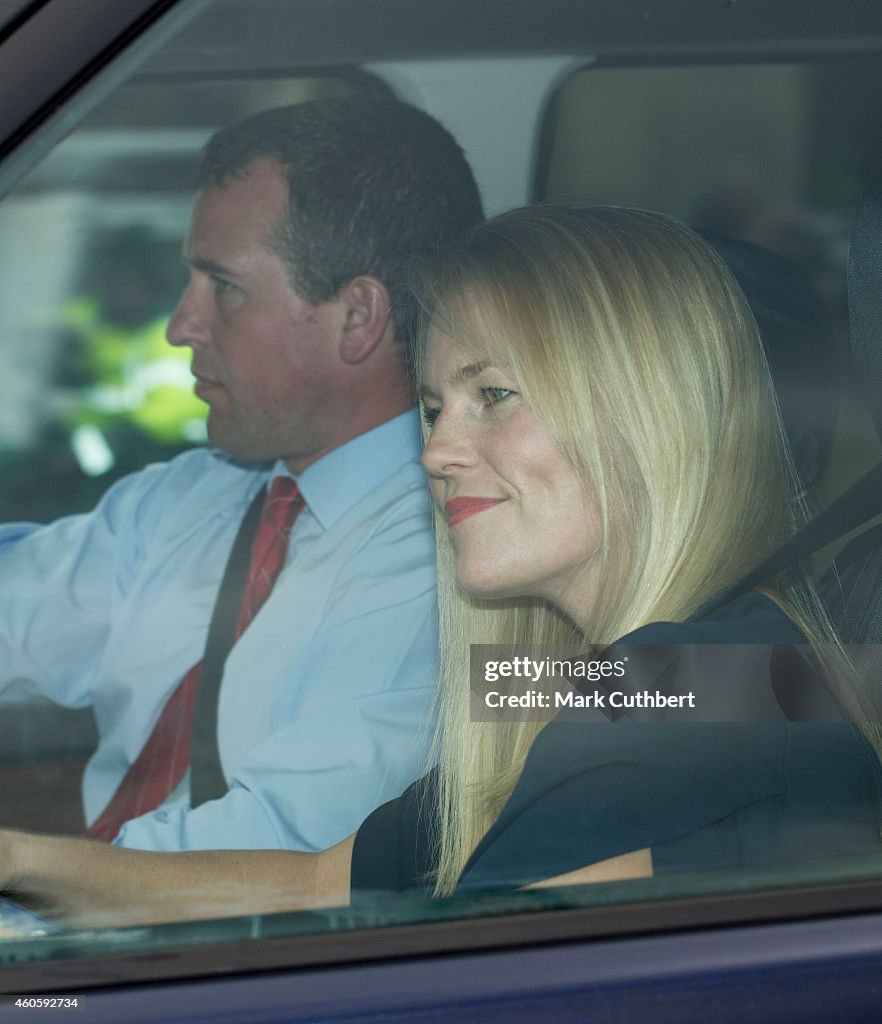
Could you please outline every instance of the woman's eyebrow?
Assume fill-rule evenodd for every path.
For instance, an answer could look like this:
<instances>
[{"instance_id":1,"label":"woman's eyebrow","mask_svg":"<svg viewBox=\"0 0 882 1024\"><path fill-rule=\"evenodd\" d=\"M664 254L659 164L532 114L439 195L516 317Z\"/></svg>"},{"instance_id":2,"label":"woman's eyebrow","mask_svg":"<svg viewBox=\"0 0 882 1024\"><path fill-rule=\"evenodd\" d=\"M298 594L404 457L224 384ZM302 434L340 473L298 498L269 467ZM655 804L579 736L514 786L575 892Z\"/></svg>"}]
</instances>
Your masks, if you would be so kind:
<instances>
[{"instance_id":1,"label":"woman's eyebrow","mask_svg":"<svg viewBox=\"0 0 882 1024\"><path fill-rule=\"evenodd\" d=\"M471 363L458 368L450 375L449 384L455 384L476 377L491 364L485 360L479 362ZM440 396L433 388L425 384L421 384L419 391L420 401L427 398L440 400Z\"/></svg>"},{"instance_id":2,"label":"woman's eyebrow","mask_svg":"<svg viewBox=\"0 0 882 1024\"><path fill-rule=\"evenodd\" d=\"M480 361L463 366L456 370L452 376L452 382L456 382L467 379L473 378L478 375L491 364L487 361Z\"/></svg>"}]
</instances>

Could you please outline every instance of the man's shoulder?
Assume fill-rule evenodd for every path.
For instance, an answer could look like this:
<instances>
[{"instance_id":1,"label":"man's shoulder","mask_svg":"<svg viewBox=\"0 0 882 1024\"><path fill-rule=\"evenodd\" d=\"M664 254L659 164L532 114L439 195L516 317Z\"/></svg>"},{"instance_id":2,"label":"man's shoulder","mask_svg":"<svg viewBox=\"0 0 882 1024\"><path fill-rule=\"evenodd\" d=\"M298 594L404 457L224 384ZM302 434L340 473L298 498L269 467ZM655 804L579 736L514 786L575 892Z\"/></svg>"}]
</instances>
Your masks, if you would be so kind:
<instances>
[{"instance_id":1,"label":"man's shoulder","mask_svg":"<svg viewBox=\"0 0 882 1024\"><path fill-rule=\"evenodd\" d=\"M168 462L151 464L124 478L115 486L124 489L146 491L180 491L186 494L196 488L221 490L232 487L245 487L257 477L266 473L267 466L263 464L249 464L238 462L219 450L211 448L197 448L177 455Z\"/></svg>"},{"instance_id":2,"label":"man's shoulder","mask_svg":"<svg viewBox=\"0 0 882 1024\"><path fill-rule=\"evenodd\" d=\"M266 466L240 463L214 449L202 448L182 453L166 463L156 463L121 479L111 487L96 510L98 514L111 517L128 514L137 519L165 515L170 512L183 521L189 509L196 509L202 516L207 511L219 512L227 505L240 504L266 473Z\"/></svg>"},{"instance_id":3,"label":"man's shoulder","mask_svg":"<svg viewBox=\"0 0 882 1024\"><path fill-rule=\"evenodd\" d=\"M367 521L381 532L387 527L414 515L421 516L428 528L428 493L425 474L420 464L420 448L418 422L412 410L355 437L328 453L297 477L307 505L324 529L339 528L349 532Z\"/></svg>"}]
</instances>

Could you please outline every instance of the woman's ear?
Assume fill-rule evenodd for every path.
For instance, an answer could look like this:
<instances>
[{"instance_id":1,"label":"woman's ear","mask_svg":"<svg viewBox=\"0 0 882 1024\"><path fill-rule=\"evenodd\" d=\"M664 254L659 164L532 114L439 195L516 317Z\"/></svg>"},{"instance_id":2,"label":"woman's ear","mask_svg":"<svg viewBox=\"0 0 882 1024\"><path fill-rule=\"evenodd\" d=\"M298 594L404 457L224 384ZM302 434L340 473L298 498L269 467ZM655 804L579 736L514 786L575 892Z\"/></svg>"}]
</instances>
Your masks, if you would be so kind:
<instances>
[{"instance_id":1,"label":"woman's ear","mask_svg":"<svg viewBox=\"0 0 882 1024\"><path fill-rule=\"evenodd\" d=\"M346 308L346 317L340 342L340 355L343 362L349 365L355 365L365 361L377 347L388 329L392 329L391 312L391 302L388 290L384 283L375 277L364 275L352 279L343 286L337 296L338 300L343 302Z\"/></svg>"}]
</instances>

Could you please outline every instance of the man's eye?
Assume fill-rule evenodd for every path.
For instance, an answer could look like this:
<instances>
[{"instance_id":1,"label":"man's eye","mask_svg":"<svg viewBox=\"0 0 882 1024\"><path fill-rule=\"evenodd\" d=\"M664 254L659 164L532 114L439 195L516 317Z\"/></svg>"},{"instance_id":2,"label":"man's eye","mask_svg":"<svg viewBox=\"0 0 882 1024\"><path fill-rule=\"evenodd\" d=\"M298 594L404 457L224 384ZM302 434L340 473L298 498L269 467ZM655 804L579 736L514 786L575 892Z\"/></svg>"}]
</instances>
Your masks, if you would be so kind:
<instances>
[{"instance_id":1,"label":"man's eye","mask_svg":"<svg viewBox=\"0 0 882 1024\"><path fill-rule=\"evenodd\" d=\"M480 390L481 395L487 405L494 406L500 403L515 393L513 390L499 387L482 387Z\"/></svg>"},{"instance_id":2,"label":"man's eye","mask_svg":"<svg viewBox=\"0 0 882 1024\"><path fill-rule=\"evenodd\" d=\"M220 296L227 294L235 288L231 283L219 278L213 278L213 284L215 295Z\"/></svg>"}]
</instances>

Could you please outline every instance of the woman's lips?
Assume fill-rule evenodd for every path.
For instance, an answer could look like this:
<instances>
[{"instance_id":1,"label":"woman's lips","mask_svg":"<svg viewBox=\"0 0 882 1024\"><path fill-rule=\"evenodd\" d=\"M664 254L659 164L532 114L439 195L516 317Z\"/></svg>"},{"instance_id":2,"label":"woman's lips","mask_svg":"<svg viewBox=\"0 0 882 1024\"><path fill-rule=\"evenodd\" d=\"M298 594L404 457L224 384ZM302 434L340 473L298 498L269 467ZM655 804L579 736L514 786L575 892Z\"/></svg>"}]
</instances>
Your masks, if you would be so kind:
<instances>
[{"instance_id":1,"label":"woman's lips","mask_svg":"<svg viewBox=\"0 0 882 1024\"><path fill-rule=\"evenodd\" d=\"M501 503L507 499L502 498L498 499L475 497L460 497L449 500L445 505L444 509L448 519L448 523L451 527L471 516Z\"/></svg>"}]
</instances>

